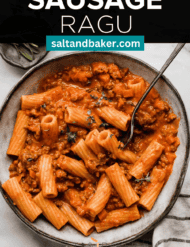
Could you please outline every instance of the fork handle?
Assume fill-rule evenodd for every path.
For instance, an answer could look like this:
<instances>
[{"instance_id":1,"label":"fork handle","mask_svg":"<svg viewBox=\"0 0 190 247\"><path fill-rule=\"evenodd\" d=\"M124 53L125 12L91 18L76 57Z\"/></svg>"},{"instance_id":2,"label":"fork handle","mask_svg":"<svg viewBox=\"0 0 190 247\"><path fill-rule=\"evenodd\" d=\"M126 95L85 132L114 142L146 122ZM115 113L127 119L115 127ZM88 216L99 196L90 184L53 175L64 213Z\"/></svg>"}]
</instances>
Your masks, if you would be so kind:
<instances>
[{"instance_id":1,"label":"fork handle","mask_svg":"<svg viewBox=\"0 0 190 247\"><path fill-rule=\"evenodd\" d=\"M158 74L154 79L139 101L138 102L132 114L131 121L130 131L130 135L127 142L124 146L123 149L124 149L132 138L134 129L134 123L135 115L141 104L146 97L150 91L154 86L158 80L162 75L167 68L174 59L184 46L187 43L179 43L175 48L171 54L162 67ZM127 138L123 138L124 143L125 143Z\"/></svg>"},{"instance_id":2,"label":"fork handle","mask_svg":"<svg viewBox=\"0 0 190 247\"><path fill-rule=\"evenodd\" d=\"M148 88L139 101L136 106L133 112L132 116L132 118L134 114L135 116L135 113L138 109L142 102L146 97L147 95L154 86L158 80L162 75L167 68L170 64L180 51L186 43L179 43L175 48L169 57L166 61L164 65L162 67L158 74L152 82Z\"/></svg>"}]
</instances>

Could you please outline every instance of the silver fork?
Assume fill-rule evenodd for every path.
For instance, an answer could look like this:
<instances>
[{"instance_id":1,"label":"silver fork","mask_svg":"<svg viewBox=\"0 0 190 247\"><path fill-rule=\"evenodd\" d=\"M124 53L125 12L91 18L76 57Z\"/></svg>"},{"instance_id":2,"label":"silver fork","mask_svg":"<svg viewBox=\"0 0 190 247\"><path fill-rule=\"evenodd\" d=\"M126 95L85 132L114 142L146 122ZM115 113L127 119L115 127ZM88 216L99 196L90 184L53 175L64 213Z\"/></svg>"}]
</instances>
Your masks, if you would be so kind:
<instances>
[{"instance_id":1,"label":"silver fork","mask_svg":"<svg viewBox=\"0 0 190 247\"><path fill-rule=\"evenodd\" d=\"M122 141L124 144L125 145L121 148L123 149L126 147L131 140L133 136L134 130L134 125L135 115L143 101L146 97L150 91L154 86L158 80L162 75L167 68L177 55L186 43L179 43L175 48L169 57L166 61L164 65L162 67L160 71L156 77L154 79L139 101L136 106L132 114L130 125L126 133L126 135L123 139L122 137Z\"/></svg>"}]
</instances>

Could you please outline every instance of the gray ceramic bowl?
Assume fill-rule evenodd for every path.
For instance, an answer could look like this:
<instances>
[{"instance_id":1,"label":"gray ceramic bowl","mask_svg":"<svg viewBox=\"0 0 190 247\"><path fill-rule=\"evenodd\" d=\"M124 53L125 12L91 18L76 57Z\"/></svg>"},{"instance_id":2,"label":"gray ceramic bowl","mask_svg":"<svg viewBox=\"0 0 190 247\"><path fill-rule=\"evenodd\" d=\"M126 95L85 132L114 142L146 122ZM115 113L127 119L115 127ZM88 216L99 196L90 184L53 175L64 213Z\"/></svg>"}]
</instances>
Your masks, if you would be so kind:
<instances>
[{"instance_id":1,"label":"gray ceramic bowl","mask_svg":"<svg viewBox=\"0 0 190 247\"><path fill-rule=\"evenodd\" d=\"M178 196L183 183L188 164L189 148L189 129L187 117L184 105L180 96L169 80L163 76L156 85L156 87L163 99L167 99L172 107L176 115L181 118L178 135L180 139L181 143L177 151L177 157L174 166L172 175L159 196L152 210L144 215L144 217L137 221L123 226L100 233L94 232L90 237L85 237L68 224L59 231L54 228L51 224L42 217L38 218L35 223L30 223L20 212L1 188L1 191L7 203L22 221L29 227L40 235L64 244L68 246L91 246L92 242L91 237L97 238L101 246L121 246L140 237L158 224L166 215L170 211ZM109 52L83 52L81 53L74 53L57 57L39 64L32 68L26 73L12 90L6 99L0 114L1 119L0 124L0 170L1 168L0 179L1 183L5 182L9 176L8 168L12 160L6 154L6 152L13 130L17 112L20 107L20 97L24 94L31 94L36 92L39 82L43 77L56 71L61 71L63 67L70 64L77 65L91 63L97 61L111 62L115 63L122 68L127 67L133 72L143 77L150 83L157 73L157 71L142 61L126 55Z\"/></svg>"}]
</instances>

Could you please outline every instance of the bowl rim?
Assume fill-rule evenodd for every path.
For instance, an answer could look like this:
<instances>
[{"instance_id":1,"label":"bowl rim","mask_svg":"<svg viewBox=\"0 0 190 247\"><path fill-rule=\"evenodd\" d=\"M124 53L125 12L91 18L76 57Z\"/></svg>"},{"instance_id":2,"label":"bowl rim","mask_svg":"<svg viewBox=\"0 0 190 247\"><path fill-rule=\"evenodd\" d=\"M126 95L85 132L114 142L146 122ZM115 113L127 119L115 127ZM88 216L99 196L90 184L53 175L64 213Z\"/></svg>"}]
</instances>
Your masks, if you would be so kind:
<instances>
[{"instance_id":1,"label":"bowl rim","mask_svg":"<svg viewBox=\"0 0 190 247\"><path fill-rule=\"evenodd\" d=\"M103 243L102 242L101 246L118 247L131 242L139 238L151 230L156 227L161 220L167 215L172 208L178 197L180 193L184 180L188 166L190 145L190 140L189 123L185 106L181 97L177 90L166 76L162 75L161 77L174 93L178 99L181 105L184 118L187 128L186 139L187 143L186 148L184 163L181 170L181 173L178 180L175 191L172 196L170 202L163 213L149 225L138 233L127 238L122 239L109 244ZM114 51L113 52L97 51L92 51L86 52L82 51L80 52L70 52L59 55L52 58L47 59L39 63L28 70L12 88L7 96L4 101L0 109L0 122L3 113L10 99L14 93L19 87L29 76L42 67L53 61L61 59L64 57L68 57L72 55L76 55L91 54L99 53L120 56L125 58L130 59L146 67L153 72L160 72L152 66L140 59L130 55L120 52L119 53ZM51 236L51 235L40 230L36 227L26 218L22 214L13 204L12 201L3 189L2 187L2 183L0 180L0 190L2 195L7 203L14 212L22 222L28 226L31 230L43 237L51 240L55 242L65 244L74 247L90 246L87 244L75 243L61 239L57 237ZM95 246L93 243L91 246Z\"/></svg>"}]
</instances>

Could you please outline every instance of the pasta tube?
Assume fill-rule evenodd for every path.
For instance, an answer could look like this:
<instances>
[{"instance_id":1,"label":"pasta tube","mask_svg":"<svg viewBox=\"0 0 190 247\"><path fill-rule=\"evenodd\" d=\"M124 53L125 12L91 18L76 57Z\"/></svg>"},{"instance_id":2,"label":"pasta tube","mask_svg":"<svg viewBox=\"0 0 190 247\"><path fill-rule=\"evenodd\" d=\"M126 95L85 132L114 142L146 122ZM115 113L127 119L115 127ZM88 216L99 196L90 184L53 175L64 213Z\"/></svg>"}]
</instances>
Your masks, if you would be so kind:
<instances>
[{"instance_id":1,"label":"pasta tube","mask_svg":"<svg viewBox=\"0 0 190 247\"><path fill-rule=\"evenodd\" d=\"M136 194L131 185L128 181L122 170L118 164L116 162L115 164L111 166L105 170L112 184L116 190L127 207L128 207L138 201L139 199L138 195Z\"/></svg>"},{"instance_id":2,"label":"pasta tube","mask_svg":"<svg viewBox=\"0 0 190 247\"><path fill-rule=\"evenodd\" d=\"M71 107L67 107L65 113L65 122L71 124L77 125L86 128L90 129L95 126L98 127L102 122L96 114L91 113L91 110L85 110L81 108ZM88 113L89 111L89 115Z\"/></svg>"},{"instance_id":3,"label":"pasta tube","mask_svg":"<svg viewBox=\"0 0 190 247\"><path fill-rule=\"evenodd\" d=\"M70 173L75 176L83 178L91 181L94 182L96 181L94 177L88 172L83 162L81 161L76 160L72 158L65 156L63 156L62 163L60 164L60 168Z\"/></svg>"},{"instance_id":4,"label":"pasta tube","mask_svg":"<svg viewBox=\"0 0 190 247\"><path fill-rule=\"evenodd\" d=\"M56 177L54 176L52 164L52 159L51 155L45 154L40 157L39 162L40 180L40 184L42 189L42 193L45 198L55 198L58 194L56 183Z\"/></svg>"},{"instance_id":5,"label":"pasta tube","mask_svg":"<svg viewBox=\"0 0 190 247\"><path fill-rule=\"evenodd\" d=\"M126 131L128 128L129 123L131 118L130 115L126 114L123 112L119 111L116 109L112 107L103 106L105 107L97 108L96 110L97 114L107 122L114 126L115 127L121 130Z\"/></svg>"},{"instance_id":6,"label":"pasta tube","mask_svg":"<svg viewBox=\"0 0 190 247\"><path fill-rule=\"evenodd\" d=\"M136 77L135 79L133 78L132 80L128 80L127 84L128 86L128 88L132 89L134 91L134 95L137 97L140 97L144 92L146 87L144 79L141 77Z\"/></svg>"},{"instance_id":7,"label":"pasta tube","mask_svg":"<svg viewBox=\"0 0 190 247\"><path fill-rule=\"evenodd\" d=\"M83 139L81 139L76 145L71 148L73 152L79 156L85 163L86 167L91 169L94 170L99 163L99 162L96 156L91 150L85 143Z\"/></svg>"},{"instance_id":8,"label":"pasta tube","mask_svg":"<svg viewBox=\"0 0 190 247\"><path fill-rule=\"evenodd\" d=\"M101 132L100 133L97 139L98 143L110 152L113 153L114 157L129 163L134 163L136 160L136 155L132 152L128 150L122 150L119 148L118 147L120 146L120 142L117 140L116 136L111 133L110 130L105 130Z\"/></svg>"},{"instance_id":9,"label":"pasta tube","mask_svg":"<svg viewBox=\"0 0 190 247\"><path fill-rule=\"evenodd\" d=\"M94 230L94 223L93 223L87 219L78 215L77 213L68 203L64 202L63 203L60 209L67 217L69 221L69 223L79 231L83 233L86 236L90 235Z\"/></svg>"},{"instance_id":10,"label":"pasta tube","mask_svg":"<svg viewBox=\"0 0 190 247\"><path fill-rule=\"evenodd\" d=\"M16 121L13 132L12 137L10 141L9 147L7 151L8 156L9 155L12 155L19 156L21 150L24 148L25 142L27 135L27 130L26 128L28 124L28 117L24 112L24 111L19 110L17 116Z\"/></svg>"},{"instance_id":11,"label":"pasta tube","mask_svg":"<svg viewBox=\"0 0 190 247\"><path fill-rule=\"evenodd\" d=\"M62 97L63 91L61 87L59 85L58 87L51 89L43 93L36 94L30 95L22 95L21 100L21 109L24 110L35 108L37 108L41 106L45 103L47 97L50 97L51 100L58 100Z\"/></svg>"},{"instance_id":12,"label":"pasta tube","mask_svg":"<svg viewBox=\"0 0 190 247\"><path fill-rule=\"evenodd\" d=\"M138 210L137 205L133 205L132 207L115 210L112 211L107 214L106 218L101 221L99 221L95 222L95 227L98 233L109 229L115 227L117 227L124 224L128 222L137 220L141 218L140 214Z\"/></svg>"},{"instance_id":13,"label":"pasta tube","mask_svg":"<svg viewBox=\"0 0 190 247\"><path fill-rule=\"evenodd\" d=\"M30 194L24 191L18 181L17 177L13 177L6 181L2 186L2 187L10 197L22 213L24 216L32 222L42 213L42 211L35 203L32 198Z\"/></svg>"},{"instance_id":14,"label":"pasta tube","mask_svg":"<svg viewBox=\"0 0 190 247\"><path fill-rule=\"evenodd\" d=\"M88 147L97 155L101 153L105 153L105 152L104 148L100 145L98 144L97 139L99 132L97 129L95 129L90 132L89 133L86 137L85 142Z\"/></svg>"},{"instance_id":15,"label":"pasta tube","mask_svg":"<svg viewBox=\"0 0 190 247\"><path fill-rule=\"evenodd\" d=\"M164 147L159 143L157 141L153 140L145 151L142 155L136 162L133 167L129 170L129 173L136 178L139 179L143 177L144 174L145 176L148 172L153 166L161 155L163 151Z\"/></svg>"},{"instance_id":16,"label":"pasta tube","mask_svg":"<svg viewBox=\"0 0 190 247\"><path fill-rule=\"evenodd\" d=\"M42 210L43 215L55 226L58 230L68 222L68 220L64 213L49 199L45 199L43 196L42 192L41 192L33 198L35 202Z\"/></svg>"},{"instance_id":17,"label":"pasta tube","mask_svg":"<svg viewBox=\"0 0 190 247\"><path fill-rule=\"evenodd\" d=\"M47 145L51 145L52 142L54 142L58 139L59 129L58 131L58 126L57 117L51 114L47 114L49 115L44 116L41 122L41 126L43 138L45 144Z\"/></svg>"},{"instance_id":18,"label":"pasta tube","mask_svg":"<svg viewBox=\"0 0 190 247\"><path fill-rule=\"evenodd\" d=\"M167 179L166 172L166 170L160 169L159 169L155 167L152 172L151 175L151 180L145 192L143 192L139 201L139 205L140 205L144 208L149 211L151 210L155 202L163 187Z\"/></svg>"},{"instance_id":19,"label":"pasta tube","mask_svg":"<svg viewBox=\"0 0 190 247\"><path fill-rule=\"evenodd\" d=\"M97 187L97 189L95 193L86 204L85 209L86 213L90 215L92 217L94 217L102 211L105 207L110 197L112 188L110 181L106 174L103 174L101 177Z\"/></svg>"}]
</instances>

